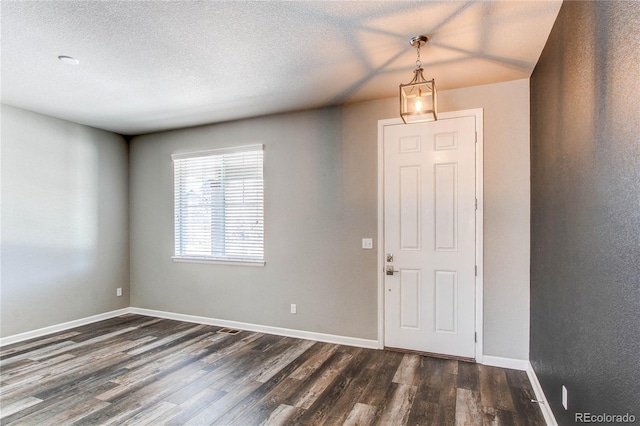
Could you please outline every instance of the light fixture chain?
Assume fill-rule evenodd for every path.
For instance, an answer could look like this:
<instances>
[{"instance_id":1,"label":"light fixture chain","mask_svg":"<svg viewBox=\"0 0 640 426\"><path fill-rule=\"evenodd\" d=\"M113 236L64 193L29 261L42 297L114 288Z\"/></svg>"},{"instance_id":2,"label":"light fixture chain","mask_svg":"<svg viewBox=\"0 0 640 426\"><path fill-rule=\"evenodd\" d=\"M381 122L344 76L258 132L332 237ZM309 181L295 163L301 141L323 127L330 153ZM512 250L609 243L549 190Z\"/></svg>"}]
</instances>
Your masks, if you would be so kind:
<instances>
[{"instance_id":1,"label":"light fixture chain","mask_svg":"<svg viewBox=\"0 0 640 426\"><path fill-rule=\"evenodd\" d=\"M422 65L421 59L420 56L420 44L418 44L416 48L417 50L417 56L416 65L416 69L420 69Z\"/></svg>"}]
</instances>

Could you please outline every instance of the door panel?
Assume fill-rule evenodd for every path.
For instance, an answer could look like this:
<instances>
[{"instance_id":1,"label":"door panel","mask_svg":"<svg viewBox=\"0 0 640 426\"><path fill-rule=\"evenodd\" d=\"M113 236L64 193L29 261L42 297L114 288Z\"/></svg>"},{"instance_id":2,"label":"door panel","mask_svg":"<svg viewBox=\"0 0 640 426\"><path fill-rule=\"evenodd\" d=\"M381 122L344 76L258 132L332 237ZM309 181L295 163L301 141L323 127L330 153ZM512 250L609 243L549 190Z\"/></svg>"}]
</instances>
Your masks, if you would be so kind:
<instances>
[{"instance_id":1,"label":"door panel","mask_svg":"<svg viewBox=\"0 0 640 426\"><path fill-rule=\"evenodd\" d=\"M420 324L420 309L421 283L420 270L403 269L400 273L400 312L401 322L400 327L407 328L417 329Z\"/></svg>"},{"instance_id":2,"label":"door panel","mask_svg":"<svg viewBox=\"0 0 640 426\"><path fill-rule=\"evenodd\" d=\"M456 197L457 179L457 164L435 164L434 183L435 197L434 201L435 217L434 229L435 231L435 249L438 251L455 251L457 243L457 201Z\"/></svg>"},{"instance_id":3,"label":"door panel","mask_svg":"<svg viewBox=\"0 0 640 426\"><path fill-rule=\"evenodd\" d=\"M457 276L456 272L450 271L435 271L435 296L433 309L435 313L435 332L456 333L457 307Z\"/></svg>"},{"instance_id":4,"label":"door panel","mask_svg":"<svg viewBox=\"0 0 640 426\"><path fill-rule=\"evenodd\" d=\"M418 124L385 126L383 135L384 177L384 231L385 253L393 254L393 262L386 262L396 271L385 275L385 346L474 358L475 352L475 117L469 116Z\"/></svg>"},{"instance_id":5,"label":"door panel","mask_svg":"<svg viewBox=\"0 0 640 426\"><path fill-rule=\"evenodd\" d=\"M420 211L420 181L421 171L419 166L400 167L400 180L399 184L400 188L400 219L399 223L400 231L400 247L404 250L420 250L420 227L421 216Z\"/></svg>"}]
</instances>

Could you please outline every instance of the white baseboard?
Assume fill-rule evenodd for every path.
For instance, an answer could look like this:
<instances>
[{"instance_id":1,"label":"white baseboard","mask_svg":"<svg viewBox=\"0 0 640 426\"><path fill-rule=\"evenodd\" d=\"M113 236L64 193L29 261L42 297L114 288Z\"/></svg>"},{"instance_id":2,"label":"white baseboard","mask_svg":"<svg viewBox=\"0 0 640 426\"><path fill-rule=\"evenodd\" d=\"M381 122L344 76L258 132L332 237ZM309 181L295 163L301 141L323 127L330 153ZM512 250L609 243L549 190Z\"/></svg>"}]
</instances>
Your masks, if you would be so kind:
<instances>
[{"instance_id":1,"label":"white baseboard","mask_svg":"<svg viewBox=\"0 0 640 426\"><path fill-rule=\"evenodd\" d=\"M548 403L541 386L530 362L526 360L483 355L482 364L490 366L513 369L523 371L525 370L534 391L536 398L539 402L539 405L547 425L550 426L558 426L558 425Z\"/></svg>"},{"instance_id":2,"label":"white baseboard","mask_svg":"<svg viewBox=\"0 0 640 426\"><path fill-rule=\"evenodd\" d=\"M557 426L558 424L551 409L550 408L547 400L542 388L530 362L528 364L526 371L529 379L533 388L537 400L540 401L539 405L541 409L543 415L548 426Z\"/></svg>"},{"instance_id":3,"label":"white baseboard","mask_svg":"<svg viewBox=\"0 0 640 426\"><path fill-rule=\"evenodd\" d=\"M482 364L485 365L504 368L513 369L522 371L526 371L529 365L529 361L527 360L499 357L493 356L483 355L482 360Z\"/></svg>"},{"instance_id":4,"label":"white baseboard","mask_svg":"<svg viewBox=\"0 0 640 426\"><path fill-rule=\"evenodd\" d=\"M140 308L129 307L59 324L6 337L0 339L0 346L8 345L74 328L80 326L130 313L195 323L234 328L250 331L325 342L365 348L378 349L378 341L352 337L305 331L249 323L212 318Z\"/></svg>"},{"instance_id":5,"label":"white baseboard","mask_svg":"<svg viewBox=\"0 0 640 426\"><path fill-rule=\"evenodd\" d=\"M129 312L137 314L188 322L240 329L243 330L303 339L359 347L374 349L378 349L378 341L366 339L336 335L283 328L221 319L183 314L140 308L132 307Z\"/></svg>"},{"instance_id":6,"label":"white baseboard","mask_svg":"<svg viewBox=\"0 0 640 426\"><path fill-rule=\"evenodd\" d=\"M0 339L0 346L12 344L58 332L85 325L126 314L131 312L130 308L125 308L116 310L96 315L67 322L30 331L5 337Z\"/></svg>"}]
</instances>

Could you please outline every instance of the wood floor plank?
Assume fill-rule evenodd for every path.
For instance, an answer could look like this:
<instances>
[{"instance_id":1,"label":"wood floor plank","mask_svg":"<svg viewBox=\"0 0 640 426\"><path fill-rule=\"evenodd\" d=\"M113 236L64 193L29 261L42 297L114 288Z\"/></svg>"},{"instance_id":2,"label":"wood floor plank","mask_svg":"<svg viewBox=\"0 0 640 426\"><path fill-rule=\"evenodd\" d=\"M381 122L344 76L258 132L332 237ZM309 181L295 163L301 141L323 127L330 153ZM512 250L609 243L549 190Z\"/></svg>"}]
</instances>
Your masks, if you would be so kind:
<instances>
[{"instance_id":1,"label":"wood floor plank","mask_svg":"<svg viewBox=\"0 0 640 426\"><path fill-rule=\"evenodd\" d=\"M167 370L184 361L183 355L179 350L154 359L153 361L134 369L124 368L128 371L113 379L113 382L123 386L130 386L145 380L147 380L155 375L162 374Z\"/></svg>"},{"instance_id":2,"label":"wood floor plank","mask_svg":"<svg viewBox=\"0 0 640 426\"><path fill-rule=\"evenodd\" d=\"M264 383L280 371L287 365L316 343L312 341L306 341L294 339L283 339L267 350L249 354L247 362L243 365L232 369L231 372L219 380L215 385L216 388L229 392L246 382L252 382L254 381Z\"/></svg>"},{"instance_id":3,"label":"wood floor plank","mask_svg":"<svg viewBox=\"0 0 640 426\"><path fill-rule=\"evenodd\" d=\"M537 425L544 424L544 419L537 403L532 402L532 393L529 389L516 387L511 387L511 391L515 409L520 414L519 418L523 425ZM524 382L522 386L527 386Z\"/></svg>"},{"instance_id":4,"label":"wood floor plank","mask_svg":"<svg viewBox=\"0 0 640 426\"><path fill-rule=\"evenodd\" d=\"M139 412L134 416L129 418L124 421L117 423L118 426L145 426L151 424L157 424L161 423L159 418L164 416L168 412L175 408L177 405L163 401L159 401L151 406ZM108 422L107 425L116 423Z\"/></svg>"},{"instance_id":5,"label":"wood floor plank","mask_svg":"<svg viewBox=\"0 0 640 426\"><path fill-rule=\"evenodd\" d=\"M250 333L236 339L227 338L227 339L217 341L210 346L212 350L209 355L205 356L202 360L204 362L212 365L231 354L237 353L239 351L247 350L249 344L251 344L263 336L257 333Z\"/></svg>"},{"instance_id":6,"label":"wood floor plank","mask_svg":"<svg viewBox=\"0 0 640 426\"><path fill-rule=\"evenodd\" d=\"M291 419L298 424L311 424L315 425L324 424L330 424L327 419L334 413L344 410L349 410L355 403L360 394L364 391L366 384L363 379L366 377L370 379L372 376L365 373L372 371L365 368L372 355L371 351L353 348L355 350L345 351L339 351L352 358L341 370L337 376L316 401L303 412L299 412ZM334 419L333 424L337 424Z\"/></svg>"},{"instance_id":7,"label":"wood floor plank","mask_svg":"<svg viewBox=\"0 0 640 426\"><path fill-rule=\"evenodd\" d=\"M371 382L370 381L357 402L376 407L382 404L396 372L403 358L403 354L395 352L385 352L380 355L379 363L376 366L376 374Z\"/></svg>"},{"instance_id":8,"label":"wood floor plank","mask_svg":"<svg viewBox=\"0 0 640 426\"><path fill-rule=\"evenodd\" d=\"M35 374L28 377L21 381L15 381L12 383L3 383L0 389L0 399L6 401L10 400L11 401L18 400L22 399L24 395L33 392L25 392L25 388L31 384L35 386L38 382L43 377L44 373L40 374Z\"/></svg>"},{"instance_id":9,"label":"wood floor plank","mask_svg":"<svg viewBox=\"0 0 640 426\"><path fill-rule=\"evenodd\" d=\"M273 355L266 351L254 351L254 345L259 344L260 339L241 341L227 347L225 356L217 359L214 363L210 364L205 361L210 358L210 355L205 356L202 361L206 363L204 368L210 373L198 381L204 382L206 386L221 390L227 392L232 391L234 387L242 386L242 382L251 382L250 378L245 377L261 365L264 360Z\"/></svg>"},{"instance_id":10,"label":"wood floor plank","mask_svg":"<svg viewBox=\"0 0 640 426\"><path fill-rule=\"evenodd\" d=\"M216 418L213 423L221 425L231 424L236 419L246 413L256 409L260 410L264 410L269 413L279 405L285 402L304 382L296 379L292 379L288 376L311 358L320 349L320 345L316 344L279 372L267 382L253 391L241 401L229 409L222 415Z\"/></svg>"},{"instance_id":11,"label":"wood floor plank","mask_svg":"<svg viewBox=\"0 0 640 426\"><path fill-rule=\"evenodd\" d=\"M453 375L457 377L459 370L459 362L454 360L447 359L443 359L443 375L448 374Z\"/></svg>"},{"instance_id":12,"label":"wood floor plank","mask_svg":"<svg viewBox=\"0 0 640 426\"><path fill-rule=\"evenodd\" d=\"M483 413L483 426L518 426L522 425L522 422L518 420L514 412L498 409L491 407L482 407Z\"/></svg>"},{"instance_id":13,"label":"wood floor plank","mask_svg":"<svg viewBox=\"0 0 640 426\"><path fill-rule=\"evenodd\" d=\"M337 352L328 359L326 363L321 366L317 374L312 375L309 379L308 385L300 389L300 393L294 399L292 405L306 409L310 407L315 401L327 388L353 358L351 355Z\"/></svg>"},{"instance_id":14,"label":"wood floor plank","mask_svg":"<svg viewBox=\"0 0 640 426\"><path fill-rule=\"evenodd\" d=\"M493 390L493 386L496 380L495 374L486 366L479 366L479 386L481 394L481 403L484 408L490 407L494 408L497 402ZM506 381L506 375L505 378Z\"/></svg>"},{"instance_id":15,"label":"wood floor plank","mask_svg":"<svg viewBox=\"0 0 640 426\"><path fill-rule=\"evenodd\" d=\"M419 400L421 394L417 393L414 399L414 402L410 412L407 424L412 425L438 425L437 421L439 413L439 408L438 404Z\"/></svg>"},{"instance_id":16,"label":"wood floor plank","mask_svg":"<svg viewBox=\"0 0 640 426\"><path fill-rule=\"evenodd\" d=\"M320 349L306 362L293 372L290 376L292 379L305 380L323 364L338 348L338 346L326 343L322 343L318 344Z\"/></svg>"},{"instance_id":17,"label":"wood floor plank","mask_svg":"<svg viewBox=\"0 0 640 426\"><path fill-rule=\"evenodd\" d=\"M123 359L123 354L115 354L111 359L103 359L97 362L81 366L73 365L74 369L68 369L66 374L58 372L45 379L41 377L37 380L27 384L23 383L19 384L20 388L14 389L13 394L23 392L31 395L43 400L38 410L49 410L49 406L57 404L66 399L70 392L76 391L80 392L85 387L85 392L103 389L104 375L108 377L118 374L118 370L113 368L113 364ZM29 415L33 410L31 409L21 411L19 415Z\"/></svg>"},{"instance_id":18,"label":"wood floor plank","mask_svg":"<svg viewBox=\"0 0 640 426\"><path fill-rule=\"evenodd\" d=\"M268 361L254 374L250 376L252 381L253 380L264 383L267 381L283 368L315 344L317 342L304 340L290 343L290 348L282 353L276 354Z\"/></svg>"},{"instance_id":19,"label":"wood floor plank","mask_svg":"<svg viewBox=\"0 0 640 426\"><path fill-rule=\"evenodd\" d=\"M27 425L200 425L215 424L248 426L262 424L336 425L342 424L429 425L445 426L458 424L499 425L545 425L538 405L531 402L533 391L525 373L452 360L438 359L419 355L343 346L244 331L235 335L217 333L220 327L129 314L0 348L0 422L6 426Z\"/></svg>"},{"instance_id":20,"label":"wood floor plank","mask_svg":"<svg viewBox=\"0 0 640 426\"><path fill-rule=\"evenodd\" d=\"M515 411L510 390L504 370L495 367L483 366L478 366L479 372L479 379L482 407L491 407L502 410Z\"/></svg>"},{"instance_id":21,"label":"wood floor plank","mask_svg":"<svg viewBox=\"0 0 640 426\"><path fill-rule=\"evenodd\" d=\"M445 363L449 362L442 359L429 357L423 357L423 361L421 365L421 369L420 374L424 375L422 378L427 386L434 387L438 387L441 385L444 372Z\"/></svg>"},{"instance_id":22,"label":"wood floor plank","mask_svg":"<svg viewBox=\"0 0 640 426\"><path fill-rule=\"evenodd\" d=\"M163 423L170 424L183 424L200 412L225 396L227 395L220 390L208 388L204 388L190 398L176 406L178 410L173 410L172 414L163 419ZM209 417L205 417L206 420Z\"/></svg>"},{"instance_id":23,"label":"wood floor plank","mask_svg":"<svg viewBox=\"0 0 640 426\"><path fill-rule=\"evenodd\" d=\"M68 347L66 346L58 348L55 350L37 354L30 353L28 357L29 359L37 361L53 357L62 353L69 352L76 352L80 349L93 345L89 350L94 352L98 345L98 344L106 341L114 337L128 333L135 330L135 327L128 327L120 330L116 330L104 335L97 336L79 343L74 343Z\"/></svg>"},{"instance_id":24,"label":"wood floor plank","mask_svg":"<svg viewBox=\"0 0 640 426\"><path fill-rule=\"evenodd\" d=\"M413 354L405 354L392 380L395 383L400 383L404 384L411 385L417 384L420 378L416 373L420 366L420 362L423 357Z\"/></svg>"},{"instance_id":25,"label":"wood floor plank","mask_svg":"<svg viewBox=\"0 0 640 426\"><path fill-rule=\"evenodd\" d=\"M511 369L503 369L506 376L509 387L519 389L530 389L530 384L528 380L527 376L525 372Z\"/></svg>"},{"instance_id":26,"label":"wood floor plank","mask_svg":"<svg viewBox=\"0 0 640 426\"><path fill-rule=\"evenodd\" d=\"M54 342L64 340L68 340L80 334L78 331L72 331L70 332L66 332L47 337L32 339L28 341L6 346L0 349L0 359L2 360L17 356L29 351L49 346Z\"/></svg>"},{"instance_id":27,"label":"wood floor plank","mask_svg":"<svg viewBox=\"0 0 640 426\"><path fill-rule=\"evenodd\" d=\"M5 396L17 387L21 392L31 393L37 392L37 395L44 395L40 398L47 399L46 391L57 393L60 387L67 387L68 383L76 383L80 382L82 376L92 375L95 371L103 367L111 369L117 361L123 359L123 354L114 353L113 346L110 348L103 348L97 349L92 353L87 353L83 356L79 357L73 356L69 362L57 363L54 368L39 370L36 375L26 375L22 378L13 377L13 380L23 380L17 386L9 385L2 388L0 393ZM55 358L48 358L40 362L47 363ZM128 340L120 343L127 347Z\"/></svg>"},{"instance_id":28,"label":"wood floor plank","mask_svg":"<svg viewBox=\"0 0 640 426\"><path fill-rule=\"evenodd\" d=\"M37 423L32 423L41 426L56 426L75 423L74 422L103 408L109 405L110 403L93 398L88 398L83 401L74 405L70 408L53 415L37 420Z\"/></svg>"},{"instance_id":29,"label":"wood floor plank","mask_svg":"<svg viewBox=\"0 0 640 426\"><path fill-rule=\"evenodd\" d=\"M368 425L372 424L374 418L377 411L376 407L370 405L359 403L358 402L348 414L343 425L346 426L355 426Z\"/></svg>"},{"instance_id":30,"label":"wood floor plank","mask_svg":"<svg viewBox=\"0 0 640 426\"><path fill-rule=\"evenodd\" d=\"M436 424L444 426L455 425L455 418L457 394L457 374L451 374L446 371L457 371L457 368L452 368L447 362L442 378L438 411L437 420Z\"/></svg>"},{"instance_id":31,"label":"wood floor plank","mask_svg":"<svg viewBox=\"0 0 640 426\"><path fill-rule=\"evenodd\" d=\"M45 388L50 383L54 383L58 381L59 377L68 377L71 375L82 375L93 370L98 363L105 363L110 366L115 359L115 354L119 354L124 359L124 355L121 352L134 346L139 343L130 341L124 341L117 344L87 352L81 355L65 353L55 357L42 360L41 363L45 368L36 370L34 373L41 376L39 387ZM29 373L24 373L7 380L8 383L27 381L33 376ZM67 362L61 363L59 359L60 358Z\"/></svg>"},{"instance_id":32,"label":"wood floor plank","mask_svg":"<svg viewBox=\"0 0 640 426\"><path fill-rule=\"evenodd\" d=\"M240 404L251 394L264 384L258 382L247 383L241 388L233 392L225 393L216 389L210 389L216 393L218 397L209 402L203 407L196 411L194 409L190 416L184 415L187 419L186 424L200 425L213 423L217 419L223 416L234 407ZM171 423L174 424L183 424L181 423Z\"/></svg>"},{"instance_id":33,"label":"wood floor plank","mask_svg":"<svg viewBox=\"0 0 640 426\"><path fill-rule=\"evenodd\" d=\"M32 406L15 413L12 415L3 419L3 424L10 425L38 425L46 420L59 414L64 413L81 403L87 399L94 398L96 394L104 391L113 385L110 382L95 384L86 388L79 386L76 393L62 392L44 400L40 404Z\"/></svg>"},{"instance_id":34,"label":"wood floor plank","mask_svg":"<svg viewBox=\"0 0 640 426\"><path fill-rule=\"evenodd\" d=\"M174 390L183 386L190 381L195 379L201 371L199 364L195 366L193 362L188 364L175 367L171 372L161 377L157 377L148 383L141 383L138 387L131 389L126 394L121 394L116 398L110 399L111 405L84 418L79 424L87 426L106 423L117 424L124 421L129 418L134 416L145 409L147 405L152 404L163 399L168 394L173 393Z\"/></svg>"},{"instance_id":35,"label":"wood floor plank","mask_svg":"<svg viewBox=\"0 0 640 426\"><path fill-rule=\"evenodd\" d=\"M183 387L168 395L163 399L167 402L175 404L179 406L191 399L203 391L207 390L214 391L214 389L208 387L212 382L206 378L211 374L206 370L202 370L197 374L201 374L201 376L192 381ZM215 391L220 392L217 388Z\"/></svg>"},{"instance_id":36,"label":"wood floor plank","mask_svg":"<svg viewBox=\"0 0 640 426\"><path fill-rule=\"evenodd\" d=\"M243 401L214 422L214 424L224 425L229 424L261 424L280 405L288 405L288 398L297 393L304 382L286 377L267 392L259 399L247 405L245 401ZM261 395L264 390L264 386L272 384L268 383L258 388L255 394ZM237 407L244 407L245 409L238 411ZM247 400L252 402L252 399Z\"/></svg>"},{"instance_id":37,"label":"wood floor plank","mask_svg":"<svg viewBox=\"0 0 640 426\"><path fill-rule=\"evenodd\" d=\"M45 357L50 357L54 356L60 352L65 352L65 348L74 347L77 345L74 341L66 340L49 345L40 346L33 350L21 351L21 353L14 356L8 357L0 361L0 368L4 369L9 368L22 360L24 362L37 361Z\"/></svg>"},{"instance_id":38,"label":"wood floor plank","mask_svg":"<svg viewBox=\"0 0 640 426\"><path fill-rule=\"evenodd\" d=\"M440 394L442 382L444 365L443 360L429 357L422 357L420 367L417 372L420 380L417 383L420 395L426 402L431 403L438 404L440 398Z\"/></svg>"},{"instance_id":39,"label":"wood floor plank","mask_svg":"<svg viewBox=\"0 0 640 426\"><path fill-rule=\"evenodd\" d=\"M398 425L406 425L416 392L417 386L400 383L393 383L390 397L380 409L378 414L379 418L376 424L383 425L387 425L391 424Z\"/></svg>"},{"instance_id":40,"label":"wood floor plank","mask_svg":"<svg viewBox=\"0 0 640 426\"><path fill-rule=\"evenodd\" d=\"M33 406L42 402L41 399L30 396L21 399L10 404L2 404L0 414L0 418L5 418L10 416L29 407Z\"/></svg>"},{"instance_id":41,"label":"wood floor plank","mask_svg":"<svg viewBox=\"0 0 640 426\"><path fill-rule=\"evenodd\" d=\"M482 409L479 392L463 388L458 388L456 394L456 399L455 422L456 426L478 425L482 425L483 421Z\"/></svg>"},{"instance_id":42,"label":"wood floor plank","mask_svg":"<svg viewBox=\"0 0 640 426\"><path fill-rule=\"evenodd\" d=\"M75 358L74 363L69 365L71 368L52 372L51 376L41 378L39 383L30 385L27 391L36 392L35 395L44 399L48 399L50 395L58 393L62 389L67 389L90 378L96 373L109 372L113 371L112 367L119 362L126 359L126 355L121 353L116 353L109 357L105 357L98 359L86 364L79 364Z\"/></svg>"},{"instance_id":43,"label":"wood floor plank","mask_svg":"<svg viewBox=\"0 0 640 426\"><path fill-rule=\"evenodd\" d=\"M478 365L473 363L465 362L458 362L458 372L457 376L458 380L457 387L475 391L479 391L479 382Z\"/></svg>"},{"instance_id":44,"label":"wood floor plank","mask_svg":"<svg viewBox=\"0 0 640 426\"><path fill-rule=\"evenodd\" d=\"M199 325L187 329L181 332L177 333L171 335L148 344L129 351L128 354L131 355L137 355L148 351L156 348L163 345L173 342L178 339L189 334L202 330L206 326Z\"/></svg>"},{"instance_id":45,"label":"wood floor plank","mask_svg":"<svg viewBox=\"0 0 640 426\"><path fill-rule=\"evenodd\" d=\"M413 404L410 411L409 418L407 423L411 425L428 425L436 423L438 412L438 407L440 396L440 386L442 382L443 367L444 363L438 359L427 357L421 357L420 364L416 370L417 380L417 389Z\"/></svg>"},{"instance_id":46,"label":"wood floor plank","mask_svg":"<svg viewBox=\"0 0 640 426\"><path fill-rule=\"evenodd\" d=\"M25 376L32 377L37 374L39 370L50 368L56 364L75 358L75 356L71 354L62 354L58 356L42 362L27 360L27 363L17 368L9 368L0 370L0 381L4 383L14 383L22 381L21 376Z\"/></svg>"},{"instance_id":47,"label":"wood floor plank","mask_svg":"<svg viewBox=\"0 0 640 426\"><path fill-rule=\"evenodd\" d=\"M283 404L280 404L277 409L273 411L269 417L263 422L259 425L278 426L290 424L291 419L301 412L304 412L304 410L299 408Z\"/></svg>"},{"instance_id":48,"label":"wood floor plank","mask_svg":"<svg viewBox=\"0 0 640 426\"><path fill-rule=\"evenodd\" d=\"M341 424L345 422L347 417L353 408L357 403L368 384L376 375L376 371L370 368L361 366L355 377L342 394L333 404L330 411L327 414L323 424L330 425Z\"/></svg>"}]
</instances>

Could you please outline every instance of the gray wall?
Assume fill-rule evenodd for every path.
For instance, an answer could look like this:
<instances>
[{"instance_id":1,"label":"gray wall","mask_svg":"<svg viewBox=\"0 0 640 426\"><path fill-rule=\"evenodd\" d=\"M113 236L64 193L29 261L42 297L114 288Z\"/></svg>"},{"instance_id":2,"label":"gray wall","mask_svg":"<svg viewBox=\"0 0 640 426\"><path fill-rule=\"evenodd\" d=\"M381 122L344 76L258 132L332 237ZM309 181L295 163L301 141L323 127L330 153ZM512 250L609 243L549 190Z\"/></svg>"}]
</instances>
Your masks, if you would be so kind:
<instances>
[{"instance_id":1,"label":"gray wall","mask_svg":"<svg viewBox=\"0 0 640 426\"><path fill-rule=\"evenodd\" d=\"M631 413L640 419L640 86L638 82L640 74L640 2L565 2L531 80L531 183L532 191L531 248L531 361L559 424L572 424L577 412L618 414ZM568 412L561 407L561 387L564 383L568 390Z\"/></svg>"},{"instance_id":2,"label":"gray wall","mask_svg":"<svg viewBox=\"0 0 640 426\"><path fill-rule=\"evenodd\" d=\"M367 118L370 137L358 138L350 129L351 123L339 107L261 118L137 137L131 142L131 273L133 306L244 322L373 339L376 335L377 301L375 251L360 249L361 238L376 236L376 118ZM265 143L265 268L172 262L173 246L173 174L171 154L221 147L252 144ZM289 314L290 303L297 303L298 315Z\"/></svg>"},{"instance_id":3,"label":"gray wall","mask_svg":"<svg viewBox=\"0 0 640 426\"><path fill-rule=\"evenodd\" d=\"M1 111L2 126L1 135L1 217L2 225L1 248L1 336L5 337L129 306L128 193L128 153L126 141L114 134L3 105ZM124 296L116 297L116 287L123 287Z\"/></svg>"},{"instance_id":4,"label":"gray wall","mask_svg":"<svg viewBox=\"0 0 640 426\"><path fill-rule=\"evenodd\" d=\"M339 107L279 115L135 137L130 146L130 189L132 306L244 322L377 340L377 296L376 251L360 249L361 237L377 237L377 120L398 117L396 98ZM441 111L485 107L485 311L485 355L528 359L529 300L529 80L509 82L440 92ZM258 142L265 143L265 254L267 265L263 268L173 262L173 191L171 154ZM298 315L289 314L289 303L298 304Z\"/></svg>"},{"instance_id":5,"label":"gray wall","mask_svg":"<svg viewBox=\"0 0 640 426\"><path fill-rule=\"evenodd\" d=\"M439 93L439 103L442 110L449 111L484 107L484 335L484 355L529 360L529 304L530 214L529 97L529 79L508 82L447 91Z\"/></svg>"}]
</instances>

